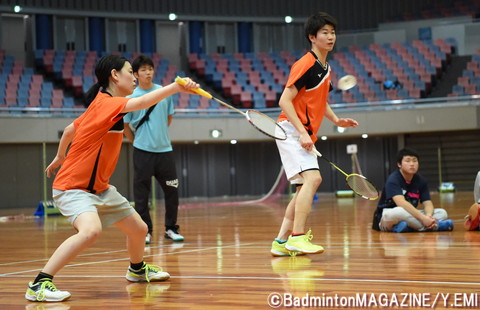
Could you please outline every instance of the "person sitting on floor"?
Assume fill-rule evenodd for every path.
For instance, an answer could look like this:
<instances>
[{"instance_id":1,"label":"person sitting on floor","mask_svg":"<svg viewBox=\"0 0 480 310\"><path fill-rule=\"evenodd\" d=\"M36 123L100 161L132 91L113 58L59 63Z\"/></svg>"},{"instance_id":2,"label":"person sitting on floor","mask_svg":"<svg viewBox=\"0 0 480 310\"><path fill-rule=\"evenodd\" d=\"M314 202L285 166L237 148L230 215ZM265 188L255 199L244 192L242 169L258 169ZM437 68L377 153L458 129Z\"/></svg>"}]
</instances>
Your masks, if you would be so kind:
<instances>
[{"instance_id":1,"label":"person sitting on floor","mask_svg":"<svg viewBox=\"0 0 480 310\"><path fill-rule=\"evenodd\" d=\"M428 185L426 181L422 176L418 174L419 166L419 156L414 150L408 149L401 149L397 155L397 163L398 169L389 175L386 182L376 209L374 213L372 228L375 230L398 232L429 231L449 231L453 230L453 220L447 219L448 215L446 210L441 208L435 208L431 200ZM419 211L417 208L420 202L425 209Z\"/></svg>"}]
</instances>

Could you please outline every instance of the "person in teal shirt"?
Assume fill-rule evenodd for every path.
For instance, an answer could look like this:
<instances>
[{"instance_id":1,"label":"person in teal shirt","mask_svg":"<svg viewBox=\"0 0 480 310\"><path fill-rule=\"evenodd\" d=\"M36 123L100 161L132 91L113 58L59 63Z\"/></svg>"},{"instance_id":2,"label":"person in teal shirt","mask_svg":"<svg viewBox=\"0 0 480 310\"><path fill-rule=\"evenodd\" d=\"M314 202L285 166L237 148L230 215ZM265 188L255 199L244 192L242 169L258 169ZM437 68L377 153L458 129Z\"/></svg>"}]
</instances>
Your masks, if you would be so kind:
<instances>
[{"instance_id":1,"label":"person in teal shirt","mask_svg":"<svg viewBox=\"0 0 480 310\"><path fill-rule=\"evenodd\" d=\"M152 175L158 181L164 192L165 200L165 238L175 241L183 241L184 237L178 232L179 226L177 222L179 200L178 187L179 183L168 128L172 121L174 110L174 105L172 97L167 97L150 108L129 113L124 117L125 127L124 133L128 140L133 143L134 183L134 196L135 208L147 225L149 230L146 239L146 244L150 244L153 233L153 227L148 205L150 194ZM133 72L138 82L138 86L130 97L139 97L163 86L153 83L154 73L154 67L152 59L144 55L140 55L132 63Z\"/></svg>"}]
</instances>

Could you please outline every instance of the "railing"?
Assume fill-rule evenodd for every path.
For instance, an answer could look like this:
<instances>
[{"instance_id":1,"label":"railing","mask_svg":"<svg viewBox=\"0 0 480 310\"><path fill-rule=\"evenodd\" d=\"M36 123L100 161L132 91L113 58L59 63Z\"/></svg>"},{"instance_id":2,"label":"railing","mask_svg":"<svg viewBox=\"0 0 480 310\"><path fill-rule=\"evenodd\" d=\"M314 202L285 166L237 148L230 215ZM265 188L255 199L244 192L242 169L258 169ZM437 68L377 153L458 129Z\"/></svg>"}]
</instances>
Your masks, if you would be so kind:
<instances>
[{"instance_id":1,"label":"railing","mask_svg":"<svg viewBox=\"0 0 480 310\"><path fill-rule=\"evenodd\" d=\"M449 106L480 105L480 94L478 95L456 97L446 97L422 99L408 99L372 102L346 103L332 104L331 107L336 112L375 111L385 111L411 109L415 109L429 107L437 107L439 108ZM0 107L0 117L74 117L79 115L85 111L85 109L79 108L56 108L34 107ZM197 117L201 118L218 117L242 117L239 113L225 108L219 109L175 109L176 114L175 117ZM273 117L280 113L280 108L266 108L257 110Z\"/></svg>"}]
</instances>

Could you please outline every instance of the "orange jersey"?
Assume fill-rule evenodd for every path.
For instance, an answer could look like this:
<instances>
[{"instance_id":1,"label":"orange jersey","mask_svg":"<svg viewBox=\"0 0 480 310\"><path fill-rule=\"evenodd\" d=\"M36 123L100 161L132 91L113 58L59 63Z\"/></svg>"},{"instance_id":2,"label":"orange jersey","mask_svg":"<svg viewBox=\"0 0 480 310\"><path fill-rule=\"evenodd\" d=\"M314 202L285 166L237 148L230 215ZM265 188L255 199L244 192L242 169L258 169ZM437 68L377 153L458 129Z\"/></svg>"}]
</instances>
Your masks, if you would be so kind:
<instances>
[{"instance_id":1,"label":"orange jersey","mask_svg":"<svg viewBox=\"0 0 480 310\"><path fill-rule=\"evenodd\" d=\"M293 101L293 105L300 120L311 137L314 143L317 139L316 135L320 127L326 111L328 94L331 89L330 76L330 66L327 64L325 69L321 64L314 53L310 51L293 64L286 86L288 88L294 85L298 91ZM277 121L288 120L286 114L282 111Z\"/></svg>"},{"instance_id":2,"label":"orange jersey","mask_svg":"<svg viewBox=\"0 0 480 310\"><path fill-rule=\"evenodd\" d=\"M85 112L74 121L75 133L72 142L65 160L54 181L53 188L63 191L73 189L78 189L94 193L99 193L109 188L109 180L115 169L118 160L123 138L123 115L121 112L129 98L119 97L113 97L106 93L100 92L93 101Z\"/></svg>"}]
</instances>

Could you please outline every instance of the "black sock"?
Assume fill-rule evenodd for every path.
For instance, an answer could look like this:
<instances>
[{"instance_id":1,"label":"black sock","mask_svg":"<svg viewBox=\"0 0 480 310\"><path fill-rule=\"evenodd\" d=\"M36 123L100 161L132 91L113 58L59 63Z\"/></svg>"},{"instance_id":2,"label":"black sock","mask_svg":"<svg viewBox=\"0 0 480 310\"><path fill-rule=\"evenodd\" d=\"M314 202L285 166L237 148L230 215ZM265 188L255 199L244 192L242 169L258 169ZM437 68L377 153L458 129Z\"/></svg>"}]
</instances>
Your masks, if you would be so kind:
<instances>
[{"instance_id":1,"label":"black sock","mask_svg":"<svg viewBox=\"0 0 480 310\"><path fill-rule=\"evenodd\" d=\"M138 271L139 270L144 266L144 262L143 261L139 263L131 263L130 266L131 269L134 270Z\"/></svg>"},{"instance_id":2,"label":"black sock","mask_svg":"<svg viewBox=\"0 0 480 310\"><path fill-rule=\"evenodd\" d=\"M44 279L49 279L50 281L54 279L52 278L55 277L51 275L46 273L40 272L37 276L33 283L35 284L42 281Z\"/></svg>"}]
</instances>

